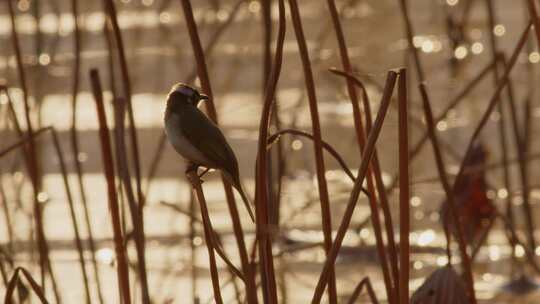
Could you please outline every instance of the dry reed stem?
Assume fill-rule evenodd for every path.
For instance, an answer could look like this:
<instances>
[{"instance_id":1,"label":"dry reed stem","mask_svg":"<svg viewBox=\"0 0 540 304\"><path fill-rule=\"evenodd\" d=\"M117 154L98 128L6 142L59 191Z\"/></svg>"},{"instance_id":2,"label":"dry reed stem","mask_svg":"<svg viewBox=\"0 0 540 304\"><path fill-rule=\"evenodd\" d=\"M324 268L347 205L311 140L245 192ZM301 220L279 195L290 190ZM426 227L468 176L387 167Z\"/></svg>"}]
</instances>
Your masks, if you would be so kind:
<instances>
[{"instance_id":1,"label":"dry reed stem","mask_svg":"<svg viewBox=\"0 0 540 304\"><path fill-rule=\"evenodd\" d=\"M452 189L447 177L445 168L445 164L441 154L437 136L435 133L435 129L431 107L428 95L422 82L419 87L423 103L424 111L428 133L431 141L438 171L442 186L443 186L451 212L452 219L456 227L456 234L463 266L463 270L465 275L470 303L474 304L477 303L474 288L474 282L472 272L472 268L470 263L470 259L467 253L467 247L463 235L463 230L457 208L454 189ZM448 233L446 237L450 237Z\"/></svg>"},{"instance_id":2,"label":"dry reed stem","mask_svg":"<svg viewBox=\"0 0 540 304\"><path fill-rule=\"evenodd\" d=\"M131 181L131 176L127 159L127 148L125 140L124 121L125 123L126 101L122 98L117 98L113 100L114 118L115 123L114 132L114 142L116 161L118 172L124 188L124 192L126 196L133 226L133 236L135 240L137 259L137 269L141 275L140 269L145 269L145 264L141 261L145 261L145 256L144 239L140 237L145 235L143 221L139 212Z\"/></svg>"},{"instance_id":3,"label":"dry reed stem","mask_svg":"<svg viewBox=\"0 0 540 304\"><path fill-rule=\"evenodd\" d=\"M49 303L46 298L44 292L42 288L33 278L29 272L25 269L21 267L17 267L14 272L12 276L6 289L5 299L4 304L13 304L12 298L15 290L18 285L20 275L21 271L22 273L30 285L35 294L40 300L41 304L47 304Z\"/></svg>"},{"instance_id":4,"label":"dry reed stem","mask_svg":"<svg viewBox=\"0 0 540 304\"><path fill-rule=\"evenodd\" d=\"M59 162L62 177L67 198L74 234L76 248L78 253L81 270L84 286L86 299L86 303L91 303L91 297L89 285L89 281L86 269L85 261L84 252L80 235L79 230L79 225L77 219L75 210L75 206L70 187L67 174L67 168L66 164L57 134L54 128L50 128L52 140Z\"/></svg>"},{"instance_id":5,"label":"dry reed stem","mask_svg":"<svg viewBox=\"0 0 540 304\"><path fill-rule=\"evenodd\" d=\"M506 116L503 105L500 101L498 104L498 110L500 117L498 125L499 129L500 145L503 163L503 180L505 189L510 193L512 189L508 159L509 155L508 140L506 134ZM491 55L496 62L494 66L494 79L493 77L495 88L499 83L498 56L498 50L496 37L492 29L496 26L494 3L492 1L486 0L486 4L488 15L489 35L490 41ZM506 201L506 205L512 208L512 197L507 195ZM509 100L513 98L508 89ZM511 243L512 253L514 253L514 247ZM475 255L473 251L472 260L474 261ZM514 254L512 254L512 258L514 259Z\"/></svg>"},{"instance_id":6,"label":"dry reed stem","mask_svg":"<svg viewBox=\"0 0 540 304\"><path fill-rule=\"evenodd\" d=\"M325 26L318 32L316 36L313 40L313 49L312 47L314 53L320 53L328 37L332 33L333 25L332 20L327 20ZM338 16L343 14L345 10L352 8L360 0L348 0L343 3L338 13ZM299 109L305 97L303 90L299 97L295 100L294 104L295 104L294 108ZM320 65L323 57L318 56L312 59L312 65ZM297 121L298 115L295 115L290 125L291 128L295 128L297 125ZM300 114L300 111L296 112Z\"/></svg>"},{"instance_id":7,"label":"dry reed stem","mask_svg":"<svg viewBox=\"0 0 540 304\"><path fill-rule=\"evenodd\" d=\"M314 142L314 148L316 167L316 172L322 219L322 223L324 238L324 248L327 256L332 244L332 232L331 215L327 182L325 175L326 172L323 154L321 128L320 123L314 79L306 41L302 25L299 9L296 0L289 0L289 4L293 26L295 33L300 55L308 98L309 106ZM329 303L333 304L337 303L337 290L336 285L335 270L332 264L329 269L328 288Z\"/></svg>"},{"instance_id":8,"label":"dry reed stem","mask_svg":"<svg viewBox=\"0 0 540 304\"><path fill-rule=\"evenodd\" d=\"M61 172L65 189L73 227L74 231L74 237L77 250L79 257L79 261L81 269L81 273L83 278L83 283L85 290L86 302L91 303L88 277L86 271L82 242L80 236L78 225L75 213L74 202L72 197L67 175L67 169L57 134L53 127L46 127L38 130L30 136L23 137L23 139L5 148L0 151L0 158L11 152L15 149L22 147L33 138L42 134L46 131L50 131L55 151L59 160ZM16 117L12 105L10 108L12 117Z\"/></svg>"},{"instance_id":9,"label":"dry reed stem","mask_svg":"<svg viewBox=\"0 0 540 304\"><path fill-rule=\"evenodd\" d=\"M486 241L495 223L495 217L491 217L488 224L485 228L477 242L477 245L472 248L471 249L470 257L471 263L473 265L477 256L477 255L482 247L482 246Z\"/></svg>"},{"instance_id":10,"label":"dry reed stem","mask_svg":"<svg viewBox=\"0 0 540 304\"><path fill-rule=\"evenodd\" d=\"M466 160L471 152L475 142L483 128L487 122L499 99L501 92L508 82L510 73L515 64L516 63L520 53L524 46L527 40L529 31L532 25L532 21L529 22L521 36L506 67L500 82L488 103L488 106L483 115L480 121L476 127L471 137L466 149L465 155L463 159ZM465 167L464 162L462 162L455 180L453 190L453 191L457 190L455 188L463 174L464 169ZM529 230L529 239L532 244L534 237L530 232L535 228L531 226L532 222L527 221L527 225Z\"/></svg>"},{"instance_id":11,"label":"dry reed stem","mask_svg":"<svg viewBox=\"0 0 540 304\"><path fill-rule=\"evenodd\" d=\"M368 189L371 194L369 197L369 202L374 232L376 240L377 248L382 270L386 293L390 304L394 303L398 296L398 290L396 287L396 282L397 278L393 278L392 274L389 270L388 260L382 236L379 214L375 193L373 181L373 174L371 164L368 168L367 179ZM342 64L344 71L348 73L352 73L352 68L344 35L339 16L334 0L327 0L327 5L330 12L331 18L336 36ZM346 80L348 93L350 98L353 110L353 115L356 137L361 153L365 148L365 143L366 135L364 131L357 93L355 89L354 84L348 77Z\"/></svg>"},{"instance_id":12,"label":"dry reed stem","mask_svg":"<svg viewBox=\"0 0 540 304\"><path fill-rule=\"evenodd\" d=\"M212 235L212 229L209 215L206 202L199 178L195 169L190 171L186 172L186 176L192 185L197 197L200 207L202 217L203 221L204 232L209 256L209 262L211 278L213 288L214 298L217 304L222 304L223 302L220 288L219 279L214 250L216 246L214 237Z\"/></svg>"},{"instance_id":13,"label":"dry reed stem","mask_svg":"<svg viewBox=\"0 0 540 304\"><path fill-rule=\"evenodd\" d=\"M218 42L228 28L232 25L242 6L247 0L237 0L233 7L229 11L226 18L219 26L210 36L207 42L204 47L203 53L208 60L211 61L211 56ZM198 70L196 64L186 78L186 83L191 83L197 78Z\"/></svg>"},{"instance_id":14,"label":"dry reed stem","mask_svg":"<svg viewBox=\"0 0 540 304\"><path fill-rule=\"evenodd\" d=\"M212 90L204 53L199 36L190 1L188 0L180 0L183 10L184 16L188 30L192 47L196 62L197 71L203 90L210 98L205 105L211 120L218 124L217 112L214 103ZM226 198L231 216L239 253L245 278L247 298L249 303L257 303L257 295L255 285L255 270L250 266L243 235L243 231L240 218L231 185L222 177Z\"/></svg>"},{"instance_id":15,"label":"dry reed stem","mask_svg":"<svg viewBox=\"0 0 540 304\"><path fill-rule=\"evenodd\" d=\"M523 189L523 202L522 207L525 213L526 224L527 222L529 244L532 248L536 248L533 229L534 223L531 214L527 211L531 210L529 198L529 183L527 175L526 158L527 158L525 149L523 146L524 134L520 134L520 129L517 123L517 118L515 101L511 79L509 79L507 89L509 106L510 110L512 127L514 133L517 153L519 162L518 164L520 181ZM508 152L507 141L505 132L506 128L505 123L506 119L502 104L499 102L497 106L500 113L499 125L501 136L501 142L504 166L503 166L505 186L509 193L512 191L510 183L511 180L508 165ZM507 67L504 54L498 52L497 41L494 32L489 30L490 34L491 49L493 57L503 64L503 68ZM489 29L494 28L496 24L494 3L490 1L486 1L488 12ZM512 205L512 197L508 195L506 205L510 222L514 223ZM496 78L494 79L495 87L498 85L499 73L496 64L495 69ZM515 251L515 246L511 242L513 263L516 264Z\"/></svg>"},{"instance_id":16,"label":"dry reed stem","mask_svg":"<svg viewBox=\"0 0 540 304\"><path fill-rule=\"evenodd\" d=\"M104 22L103 33L104 34L107 47L107 64L109 81L108 82L111 93L114 98L118 97L115 73L114 56L114 41L113 35L110 30L107 22Z\"/></svg>"},{"instance_id":17,"label":"dry reed stem","mask_svg":"<svg viewBox=\"0 0 540 304\"><path fill-rule=\"evenodd\" d=\"M6 268L4 263L3 260L1 264L0 262L0 274L4 283L4 288L7 289L8 287L9 281Z\"/></svg>"},{"instance_id":18,"label":"dry reed stem","mask_svg":"<svg viewBox=\"0 0 540 304\"><path fill-rule=\"evenodd\" d=\"M274 271L274 266L272 252L272 238L270 234L272 230L269 225L268 199L267 150L268 131L272 106L275 97L277 84L280 76L283 56L283 48L286 28L285 15L285 8L283 0L278 0L279 10L278 32L275 55L267 84L265 89L263 107L261 115L261 120L259 124L259 132L256 169L256 231L258 243L261 272L261 278L265 303L273 304L277 302L277 290Z\"/></svg>"},{"instance_id":19,"label":"dry reed stem","mask_svg":"<svg viewBox=\"0 0 540 304\"><path fill-rule=\"evenodd\" d=\"M197 265L197 247L195 243L195 239L197 236L197 232L195 226L196 220L195 222L196 215L195 217L196 209L196 204L194 196L193 191L190 191L189 211L191 215L189 223L189 229L190 251L190 262L192 266L191 269L191 283L192 299L192 303L198 303L197 290L197 286L198 270L193 266Z\"/></svg>"},{"instance_id":20,"label":"dry reed stem","mask_svg":"<svg viewBox=\"0 0 540 304\"><path fill-rule=\"evenodd\" d=\"M444 119L450 111L459 105L480 82L486 76L493 70L496 64L496 60L493 60L476 75L455 97L451 99L440 114L435 117L435 123L437 123ZM411 161L418 155L420 150L428 140L428 135L426 131L418 142L414 146L411 150L410 155ZM398 178L394 178L395 181Z\"/></svg>"},{"instance_id":21,"label":"dry reed stem","mask_svg":"<svg viewBox=\"0 0 540 304\"><path fill-rule=\"evenodd\" d=\"M309 139L313 141L315 140L313 135L306 132L300 130L290 129L283 129L269 136L268 141L268 149L270 149L276 141L280 140L282 135L289 134L302 137ZM351 180L353 182L357 179L349 168L344 160L338 152L329 144L323 140L321 142L322 148L332 155L342 168L346 174ZM364 188L361 190L367 195L369 195L368 191Z\"/></svg>"},{"instance_id":22,"label":"dry reed stem","mask_svg":"<svg viewBox=\"0 0 540 304\"><path fill-rule=\"evenodd\" d=\"M267 179L268 185L268 196L270 214L269 219L270 224L278 226L281 219L281 195L283 184L283 179L287 165L284 153L284 143L279 140L277 150L267 158L268 166L269 170ZM261 1L261 16L263 52L262 55L262 79L261 86L262 98L261 102L264 102L264 90L269 78L271 69L272 59L271 40L272 42L272 0ZM276 95L276 99L272 105L270 123L272 129L281 130L282 125L279 113L279 101Z\"/></svg>"},{"instance_id":23,"label":"dry reed stem","mask_svg":"<svg viewBox=\"0 0 540 304\"><path fill-rule=\"evenodd\" d=\"M530 199L530 189L528 177L527 158L527 151L526 153L524 128L520 127L518 122L517 111L513 90L512 82L509 77L507 89L511 123L514 139L514 144L517 150L518 162L519 176L523 193L522 197L523 201L522 205L526 221L528 231L529 245L532 248L536 248L536 243L534 235L535 225ZM504 68L506 68L507 64L504 55L500 55L501 60Z\"/></svg>"},{"instance_id":24,"label":"dry reed stem","mask_svg":"<svg viewBox=\"0 0 540 304\"><path fill-rule=\"evenodd\" d=\"M112 28L113 35L117 46L123 87L126 100L130 131L130 144L133 160L133 164L135 173L137 196L138 205L137 210L133 210L133 206L130 205L131 213L137 213L138 222L133 222L134 227L141 225L135 229L135 238L138 260L138 273L140 277L141 289L142 303L146 304L150 304L150 299L147 274L145 257L144 250L145 252L144 218L143 214L144 200L142 191L140 163L139 149L137 133L132 104L132 90L131 85L123 41L118 23L116 8L112 0L104 0L105 10L109 19L109 23ZM122 155L127 158L127 154Z\"/></svg>"},{"instance_id":25,"label":"dry reed stem","mask_svg":"<svg viewBox=\"0 0 540 304\"><path fill-rule=\"evenodd\" d=\"M369 135L360 166L358 172L357 179L351 192L350 198L341 223L338 230L330 252L327 258L318 280L317 286L312 299L312 303L320 303L322 295L324 291L328 277L328 269L330 269L330 264L334 264L351 220L361 189L362 183L364 182L374 149L377 140L388 109L390 104L391 98L397 75L395 72L390 71L388 74L386 85L382 98L381 105L372 129Z\"/></svg>"},{"instance_id":26,"label":"dry reed stem","mask_svg":"<svg viewBox=\"0 0 540 304\"><path fill-rule=\"evenodd\" d=\"M102 90L98 71L95 69L90 70L90 76L92 88L92 92L95 100L99 124L99 131L104 170L107 183L109 210L111 216L115 249L117 261L117 277L119 286L120 298L123 304L130 304L131 300L127 254L125 246L120 217L120 211L115 184L115 180L114 165L111 144L107 123Z\"/></svg>"},{"instance_id":27,"label":"dry reed stem","mask_svg":"<svg viewBox=\"0 0 540 304\"><path fill-rule=\"evenodd\" d=\"M99 303L103 304L104 302L101 286L101 282L99 272L96 255L96 249L92 229L85 187L84 187L82 162L79 159L80 152L77 125L77 100L80 84L81 49L81 36L78 19L79 15L79 0L72 0L71 3L72 13L74 20L74 27L73 31L74 35L74 52L75 56L74 60L73 69L72 104L72 111L70 135L71 148L73 152L73 162L75 170L76 171L79 190L84 212L85 226L87 233L87 239L91 254L91 259L98 298Z\"/></svg>"},{"instance_id":28,"label":"dry reed stem","mask_svg":"<svg viewBox=\"0 0 540 304\"><path fill-rule=\"evenodd\" d=\"M400 208L399 206L400 220L400 244L399 248L400 252L399 292L399 304L409 304L409 298L410 246L409 242L410 222L410 208L409 204L410 200L409 177L408 136L408 110L407 87L407 76L405 68L399 71L398 92L398 130L399 152L399 171L400 177L399 198Z\"/></svg>"},{"instance_id":29,"label":"dry reed stem","mask_svg":"<svg viewBox=\"0 0 540 304\"><path fill-rule=\"evenodd\" d=\"M52 283L55 296L57 302L61 303L60 295L54 275L49 255L49 250L44 230L43 218L40 204L37 198L38 193L42 190L39 175L39 170L35 143L33 137L29 137L27 149L25 149L25 159L33 188L34 200L33 207L37 238L41 271L41 283L45 287L45 275L48 271ZM15 14L12 0L7 0L10 17L12 45L14 49L20 85L23 92L24 110L27 129L27 134L33 134L32 123L30 117L30 113L29 96L24 68L22 60L22 54L16 25L15 18Z\"/></svg>"},{"instance_id":30,"label":"dry reed stem","mask_svg":"<svg viewBox=\"0 0 540 304\"><path fill-rule=\"evenodd\" d=\"M237 269L236 267L227 256L225 252L221 247L220 236L212 229L212 236L215 244L214 248L218 254L229 267L231 273L238 277L244 282L246 281L244 274ZM186 210L184 210L180 207L174 204L166 203L168 202L161 201L160 203L165 206L166 206L179 213L185 215L190 218L190 222L196 223L204 225L203 221Z\"/></svg>"},{"instance_id":31,"label":"dry reed stem","mask_svg":"<svg viewBox=\"0 0 540 304\"><path fill-rule=\"evenodd\" d=\"M4 218L6 226L6 230L8 235L8 244L7 249L9 253L9 254L13 255L15 254L13 246L13 242L15 241L15 237L13 229L14 228L10 209L8 205L8 201L7 198L2 181L1 177L0 180L0 203L2 204L2 208L4 213ZM2 173L3 172L0 172L0 177Z\"/></svg>"},{"instance_id":32,"label":"dry reed stem","mask_svg":"<svg viewBox=\"0 0 540 304\"><path fill-rule=\"evenodd\" d=\"M532 19L534 26L537 42L539 46L540 44L540 20L537 9L536 5L537 5L535 0L527 0L528 7L530 15L531 20Z\"/></svg>"},{"instance_id":33,"label":"dry reed stem","mask_svg":"<svg viewBox=\"0 0 540 304\"><path fill-rule=\"evenodd\" d=\"M178 213L186 216L192 221L195 223L202 224L202 220L193 214L192 210L185 210L177 204L171 203L164 201L160 201L160 204L169 208L174 211Z\"/></svg>"},{"instance_id":34,"label":"dry reed stem","mask_svg":"<svg viewBox=\"0 0 540 304\"><path fill-rule=\"evenodd\" d=\"M536 254L529 247L525 245L525 242L521 241L519 235L515 230L512 223L502 214L498 214L498 218L500 218L503 222L507 231L510 235L512 242L524 248L525 255L531 267L535 270L537 274L540 274L540 266L536 260Z\"/></svg>"},{"instance_id":35,"label":"dry reed stem","mask_svg":"<svg viewBox=\"0 0 540 304\"><path fill-rule=\"evenodd\" d=\"M405 25L405 30L407 38L408 44L408 50L412 53L414 60L415 68L417 75L417 79L420 83L425 81L425 74L420 57L417 49L413 43L414 32L412 27L412 23L410 18L408 9L407 0L399 0L402 15L404 19Z\"/></svg>"},{"instance_id":36,"label":"dry reed stem","mask_svg":"<svg viewBox=\"0 0 540 304\"><path fill-rule=\"evenodd\" d=\"M30 138L36 137L42 133L50 129L52 127L46 127L37 130L31 134L29 135L25 135L20 137L18 141L0 150L0 158L4 157L6 155L16 149L25 146L30 140Z\"/></svg>"},{"instance_id":37,"label":"dry reed stem","mask_svg":"<svg viewBox=\"0 0 540 304\"><path fill-rule=\"evenodd\" d=\"M398 288L399 275L397 249L394 235L393 222L389 205L389 202L382 176L382 174L378 157L377 149L375 148L372 161L373 173L378 194L384 217L384 221L389 250L389 257L396 288ZM357 86L361 89L362 99L366 122L366 130L368 134L371 130L372 126L371 108L368 93L362 81L352 74L332 68L328 70L337 75L348 78ZM399 296L399 288L397 291L397 296Z\"/></svg>"},{"instance_id":38,"label":"dry reed stem","mask_svg":"<svg viewBox=\"0 0 540 304\"><path fill-rule=\"evenodd\" d=\"M375 293L370 280L369 277L365 277L365 278L361 280L354 290L351 296L348 301L348 304L355 304L358 299L365 286L372 304L376 304L380 303L378 301Z\"/></svg>"},{"instance_id":39,"label":"dry reed stem","mask_svg":"<svg viewBox=\"0 0 540 304\"><path fill-rule=\"evenodd\" d=\"M456 97L451 100L443 111L435 120L436 123L445 118L449 111L457 106L487 74L495 65L496 61L494 60L477 75L463 90L462 92L456 95ZM424 81L424 73L419 54L414 46L413 39L414 34L408 12L406 0L400 0L400 3L406 27L406 32L409 48L414 56L414 60L418 81ZM427 131L409 153L411 161L416 157L428 138ZM395 176L390 184L389 189L393 189L397 183L398 176Z\"/></svg>"},{"instance_id":40,"label":"dry reed stem","mask_svg":"<svg viewBox=\"0 0 540 304\"><path fill-rule=\"evenodd\" d=\"M109 18L118 52L122 83L127 104L131 143L133 162L134 166L139 206L140 217L142 217L143 209L143 197L141 185L141 176L140 163L139 148L137 136L137 132L132 105L132 91L124 45L117 18L116 8L113 0L104 0L105 10ZM141 287L143 295L143 303L149 304L148 285L146 278L146 269L140 269L141 275ZM144 234L142 237L144 240Z\"/></svg>"},{"instance_id":41,"label":"dry reed stem","mask_svg":"<svg viewBox=\"0 0 540 304\"><path fill-rule=\"evenodd\" d=\"M243 273L236 268L236 267L227 256L224 250L222 249L221 244L220 238L219 236L212 227L210 221L211 234L212 239L213 237L213 247L216 252L226 264L231 273L232 274L233 274L245 283L246 283L246 279Z\"/></svg>"}]
</instances>

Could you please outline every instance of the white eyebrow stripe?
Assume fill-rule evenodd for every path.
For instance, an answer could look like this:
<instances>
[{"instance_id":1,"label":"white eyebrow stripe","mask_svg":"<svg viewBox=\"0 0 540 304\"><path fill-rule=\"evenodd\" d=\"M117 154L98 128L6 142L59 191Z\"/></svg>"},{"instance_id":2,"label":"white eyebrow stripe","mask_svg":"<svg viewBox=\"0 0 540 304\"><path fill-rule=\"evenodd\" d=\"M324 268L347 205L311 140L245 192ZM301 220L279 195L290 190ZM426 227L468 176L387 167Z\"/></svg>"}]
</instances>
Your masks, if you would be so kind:
<instances>
[{"instance_id":1,"label":"white eyebrow stripe","mask_svg":"<svg viewBox=\"0 0 540 304\"><path fill-rule=\"evenodd\" d=\"M192 97L194 95L194 91L192 89L182 86L178 88L174 91L181 93L190 97Z\"/></svg>"}]
</instances>

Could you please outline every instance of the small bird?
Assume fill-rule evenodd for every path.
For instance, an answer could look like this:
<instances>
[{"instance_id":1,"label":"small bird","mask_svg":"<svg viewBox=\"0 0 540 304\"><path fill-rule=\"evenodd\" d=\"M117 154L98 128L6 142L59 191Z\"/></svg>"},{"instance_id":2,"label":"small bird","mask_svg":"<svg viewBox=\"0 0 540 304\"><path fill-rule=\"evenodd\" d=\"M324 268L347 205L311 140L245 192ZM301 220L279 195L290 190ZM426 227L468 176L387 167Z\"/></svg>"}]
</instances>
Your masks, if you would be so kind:
<instances>
[{"instance_id":1,"label":"small bird","mask_svg":"<svg viewBox=\"0 0 540 304\"><path fill-rule=\"evenodd\" d=\"M201 111L197 107L202 100L208 100L208 96L201 94L195 89L183 83L175 84L168 95L164 120L165 126L165 132L169 141L176 151L186 160L190 163L186 172L197 169L198 167L202 166L208 169L219 169L235 189L239 192L252 220L254 221L254 216L252 211L246 194L241 185L237 158L220 129Z\"/></svg>"}]
</instances>

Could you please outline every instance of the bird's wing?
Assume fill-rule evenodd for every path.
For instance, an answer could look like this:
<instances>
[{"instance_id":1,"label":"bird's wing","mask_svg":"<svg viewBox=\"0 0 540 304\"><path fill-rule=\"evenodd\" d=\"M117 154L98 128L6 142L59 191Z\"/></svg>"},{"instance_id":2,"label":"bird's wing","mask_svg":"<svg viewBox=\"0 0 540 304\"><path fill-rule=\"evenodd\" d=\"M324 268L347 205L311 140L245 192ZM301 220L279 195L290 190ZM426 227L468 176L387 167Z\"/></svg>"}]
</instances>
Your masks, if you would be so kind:
<instances>
[{"instance_id":1,"label":"bird's wing","mask_svg":"<svg viewBox=\"0 0 540 304\"><path fill-rule=\"evenodd\" d=\"M236 158L233 151L227 142L220 129L201 112L196 108L190 107L182 111L180 122L181 131L188 141L194 145L207 159L211 160L216 167L225 169L232 175L238 175L238 166Z\"/></svg>"},{"instance_id":2,"label":"bird's wing","mask_svg":"<svg viewBox=\"0 0 540 304\"><path fill-rule=\"evenodd\" d=\"M214 166L225 171L224 176L228 176L231 183L239 192L252 220L254 221L254 216L248 199L241 185L239 176L238 163L234 153L225 138L220 129L212 122L200 111L194 107L190 107L183 112L180 121L180 127L183 134L189 142L205 156L208 160L212 161Z\"/></svg>"}]
</instances>

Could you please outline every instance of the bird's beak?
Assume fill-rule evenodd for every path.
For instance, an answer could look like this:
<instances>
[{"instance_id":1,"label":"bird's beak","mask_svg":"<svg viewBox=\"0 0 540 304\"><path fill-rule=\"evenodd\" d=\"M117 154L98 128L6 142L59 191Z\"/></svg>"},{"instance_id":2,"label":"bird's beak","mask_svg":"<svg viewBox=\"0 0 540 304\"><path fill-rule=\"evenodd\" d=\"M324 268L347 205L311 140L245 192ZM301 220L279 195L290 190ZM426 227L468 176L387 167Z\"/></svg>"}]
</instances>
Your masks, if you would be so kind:
<instances>
[{"instance_id":1,"label":"bird's beak","mask_svg":"<svg viewBox=\"0 0 540 304\"><path fill-rule=\"evenodd\" d=\"M204 94L200 94L199 98L199 102L201 100L207 100L210 98L208 96Z\"/></svg>"}]
</instances>

